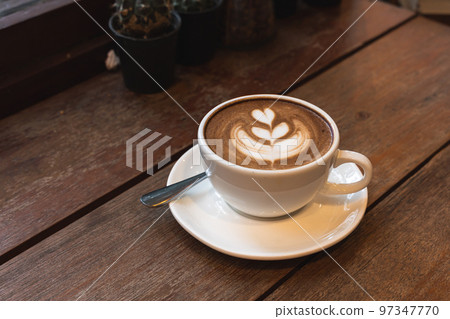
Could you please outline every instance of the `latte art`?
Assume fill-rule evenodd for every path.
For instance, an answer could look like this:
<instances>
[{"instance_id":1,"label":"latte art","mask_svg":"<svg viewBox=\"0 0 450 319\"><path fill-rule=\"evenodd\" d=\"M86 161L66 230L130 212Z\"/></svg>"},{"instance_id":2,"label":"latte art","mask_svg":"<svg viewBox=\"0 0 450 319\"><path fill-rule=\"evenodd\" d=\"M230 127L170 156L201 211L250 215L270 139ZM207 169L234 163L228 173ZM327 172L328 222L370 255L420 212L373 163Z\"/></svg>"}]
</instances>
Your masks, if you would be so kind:
<instances>
[{"instance_id":1,"label":"latte art","mask_svg":"<svg viewBox=\"0 0 450 319\"><path fill-rule=\"evenodd\" d=\"M257 125L262 122L267 127L253 126L251 128L252 134L248 134L245 129L240 125L235 125L231 130L231 142L238 152L246 155L257 162L261 159L270 162L271 165L278 161L287 164L287 159L298 155L309 147L310 143L310 135L300 121L294 121L294 125L292 128L285 122L281 122L275 126L273 125L276 115L274 111L269 108L267 108L262 111L258 109L253 110L251 114ZM258 138L256 141L254 137Z\"/></svg>"},{"instance_id":2,"label":"latte art","mask_svg":"<svg viewBox=\"0 0 450 319\"><path fill-rule=\"evenodd\" d=\"M213 151L228 161L243 166L260 169L284 169L306 164L314 160L314 155L318 157L326 152L331 145L332 135L329 125L321 116L309 109L296 104L284 101L277 101L274 105L272 100L257 100L243 101L220 110L208 120L205 130L205 137L209 140L215 140L220 139L221 143L220 151L224 154L218 154L217 141L213 143L208 142Z\"/></svg>"}]
</instances>

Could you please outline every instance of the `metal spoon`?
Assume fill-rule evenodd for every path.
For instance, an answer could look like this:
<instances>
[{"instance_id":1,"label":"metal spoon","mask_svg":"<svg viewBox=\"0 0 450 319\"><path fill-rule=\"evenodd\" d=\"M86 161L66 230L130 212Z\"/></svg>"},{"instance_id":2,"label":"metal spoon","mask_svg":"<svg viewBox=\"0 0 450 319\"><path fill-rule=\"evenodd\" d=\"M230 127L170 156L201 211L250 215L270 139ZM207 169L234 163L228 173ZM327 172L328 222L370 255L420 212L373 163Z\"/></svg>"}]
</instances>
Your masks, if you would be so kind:
<instances>
[{"instance_id":1,"label":"metal spoon","mask_svg":"<svg viewBox=\"0 0 450 319\"><path fill-rule=\"evenodd\" d=\"M176 183L154 191L150 192L146 194L142 195L140 199L143 204L150 207L157 207L163 205L168 204L172 201L178 199L182 195L189 189L206 179L209 175L205 172L197 175Z\"/></svg>"}]
</instances>

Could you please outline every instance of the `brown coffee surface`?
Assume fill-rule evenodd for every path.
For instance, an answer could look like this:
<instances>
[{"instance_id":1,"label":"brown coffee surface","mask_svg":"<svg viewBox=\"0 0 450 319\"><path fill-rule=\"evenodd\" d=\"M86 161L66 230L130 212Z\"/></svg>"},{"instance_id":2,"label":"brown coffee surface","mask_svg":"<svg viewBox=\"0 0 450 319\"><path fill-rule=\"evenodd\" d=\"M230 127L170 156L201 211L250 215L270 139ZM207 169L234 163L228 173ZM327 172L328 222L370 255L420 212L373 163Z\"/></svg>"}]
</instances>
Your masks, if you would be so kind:
<instances>
[{"instance_id":1,"label":"brown coffee surface","mask_svg":"<svg viewBox=\"0 0 450 319\"><path fill-rule=\"evenodd\" d=\"M271 170L288 169L307 164L315 160L320 156L325 154L331 146L333 138L331 127L323 117L314 111L302 105L286 101L270 99L256 99L237 102L219 110L211 116L206 125L204 134L208 144L214 152L226 160L239 165L250 168Z\"/></svg>"}]
</instances>

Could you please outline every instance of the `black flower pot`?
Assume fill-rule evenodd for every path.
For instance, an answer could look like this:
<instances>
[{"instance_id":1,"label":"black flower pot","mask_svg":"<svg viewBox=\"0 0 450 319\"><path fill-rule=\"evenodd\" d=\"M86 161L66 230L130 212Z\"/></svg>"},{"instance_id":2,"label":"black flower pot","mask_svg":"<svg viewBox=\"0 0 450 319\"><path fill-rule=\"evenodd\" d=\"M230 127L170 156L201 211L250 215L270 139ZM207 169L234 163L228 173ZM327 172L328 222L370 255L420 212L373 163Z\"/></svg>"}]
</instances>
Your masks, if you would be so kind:
<instances>
[{"instance_id":1,"label":"black flower pot","mask_svg":"<svg viewBox=\"0 0 450 319\"><path fill-rule=\"evenodd\" d=\"M341 0L305 0L309 5L316 6L331 6L340 4Z\"/></svg>"},{"instance_id":2,"label":"black flower pot","mask_svg":"<svg viewBox=\"0 0 450 319\"><path fill-rule=\"evenodd\" d=\"M292 15L296 12L297 4L297 0L273 0L274 4L275 17L280 18L284 18Z\"/></svg>"},{"instance_id":3,"label":"black flower pot","mask_svg":"<svg viewBox=\"0 0 450 319\"><path fill-rule=\"evenodd\" d=\"M116 46L116 52L119 57L124 81L127 88L135 92L142 93L153 93L161 91L161 86L165 89L169 87L173 82L175 77L175 71L176 49L177 37L181 24L181 19L178 14L174 13L173 30L158 37L146 39L142 39L126 36L116 31L114 27L117 16L112 16L109 21L109 26L115 39L122 48ZM148 76L137 64L137 62L142 66L153 79ZM130 54L132 58L127 54L124 50Z\"/></svg>"},{"instance_id":4,"label":"black flower pot","mask_svg":"<svg viewBox=\"0 0 450 319\"><path fill-rule=\"evenodd\" d=\"M182 21L182 25L179 33L177 47L177 62L184 65L197 65L208 61L214 56L219 40L219 28L218 24L219 18L219 11L223 0L216 0L216 7L200 12L178 12Z\"/></svg>"}]
</instances>

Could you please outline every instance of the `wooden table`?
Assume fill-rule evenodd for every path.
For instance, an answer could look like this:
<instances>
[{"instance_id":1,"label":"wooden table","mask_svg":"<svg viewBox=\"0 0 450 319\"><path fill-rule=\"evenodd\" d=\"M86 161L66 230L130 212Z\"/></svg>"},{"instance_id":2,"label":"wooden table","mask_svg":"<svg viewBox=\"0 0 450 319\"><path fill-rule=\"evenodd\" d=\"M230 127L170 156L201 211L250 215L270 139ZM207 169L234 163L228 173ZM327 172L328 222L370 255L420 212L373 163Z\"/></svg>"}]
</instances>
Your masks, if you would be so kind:
<instances>
[{"instance_id":1,"label":"wooden table","mask_svg":"<svg viewBox=\"0 0 450 319\"><path fill-rule=\"evenodd\" d=\"M163 212L164 208L150 210L139 203L140 194L163 186L176 159L191 147L197 126L165 94L139 95L124 89L120 73L104 73L0 121L0 299L41 300L124 300L364 300L370 298L323 252L293 260L266 262L238 259L214 251L187 234L170 214L166 214L115 263L118 258ZM343 148L367 154L374 166L373 179L369 186L369 202L365 217L357 229L346 239L328 250L335 260L377 300L449 299L449 274L449 147L450 28L382 2L378 3L328 51L287 94L307 100L321 107L333 117L340 128ZM277 21L278 31L275 40L255 50L245 51L220 50L211 62L197 67L177 67L177 81L168 91L197 121L216 104L236 96L255 93L281 93L369 6L370 2L347 0L338 8L314 9L302 6L295 16ZM171 137L172 162L151 176L125 166L125 141L146 127ZM157 154L155 163L164 158L162 152Z\"/></svg>"}]
</instances>

